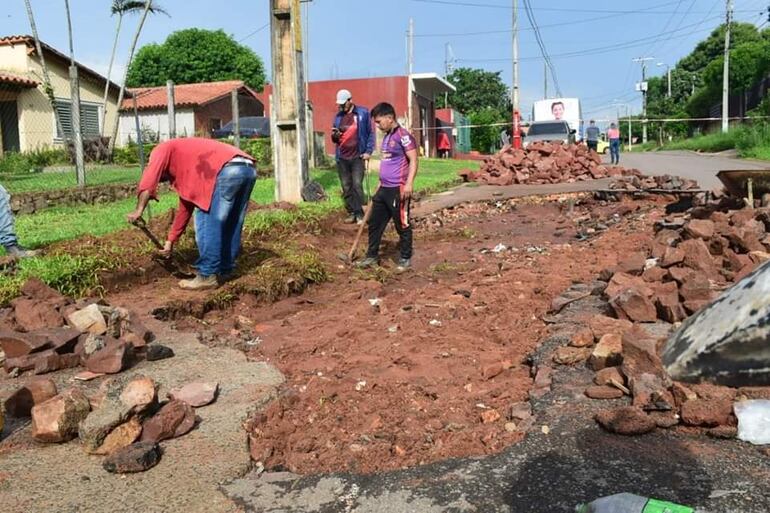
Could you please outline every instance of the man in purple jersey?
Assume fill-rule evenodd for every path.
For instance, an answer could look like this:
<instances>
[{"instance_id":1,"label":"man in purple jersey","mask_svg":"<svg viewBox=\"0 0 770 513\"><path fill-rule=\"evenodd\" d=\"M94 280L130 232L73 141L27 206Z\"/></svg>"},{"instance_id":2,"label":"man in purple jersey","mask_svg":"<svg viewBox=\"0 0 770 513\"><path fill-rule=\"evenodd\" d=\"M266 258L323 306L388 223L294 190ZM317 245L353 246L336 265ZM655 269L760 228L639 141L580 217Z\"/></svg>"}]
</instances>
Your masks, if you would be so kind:
<instances>
[{"instance_id":1,"label":"man in purple jersey","mask_svg":"<svg viewBox=\"0 0 770 513\"><path fill-rule=\"evenodd\" d=\"M403 272L411 268L411 259L413 251L412 228L409 218L414 181L418 168L418 155L416 141L410 133L398 124L393 106L388 103L380 103L372 109L371 116L378 128L385 133L381 146L380 183L372 199L372 210L368 227L369 244L366 257L357 265L363 268L375 266L379 263L379 246L387 224L392 218L400 240L400 256L396 271Z\"/></svg>"}]
</instances>

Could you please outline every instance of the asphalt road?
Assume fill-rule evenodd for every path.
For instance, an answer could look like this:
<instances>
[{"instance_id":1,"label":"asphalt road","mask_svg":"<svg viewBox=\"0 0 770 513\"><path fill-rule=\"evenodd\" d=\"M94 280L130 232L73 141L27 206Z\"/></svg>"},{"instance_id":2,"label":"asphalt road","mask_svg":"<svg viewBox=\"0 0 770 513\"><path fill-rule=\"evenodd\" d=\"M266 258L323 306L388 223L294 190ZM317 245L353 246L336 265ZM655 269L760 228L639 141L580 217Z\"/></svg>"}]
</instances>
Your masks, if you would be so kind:
<instances>
[{"instance_id":1,"label":"asphalt road","mask_svg":"<svg viewBox=\"0 0 770 513\"><path fill-rule=\"evenodd\" d=\"M764 162L740 159L734 156L733 152L724 152L717 154L702 154L686 151L662 151L658 152L632 153L621 153L620 164L626 167L636 168L648 175L658 175L669 174L697 180L702 187L708 189L722 185L715 175L721 170L744 169L770 169L770 162ZM609 162L608 155L604 161Z\"/></svg>"}]
</instances>

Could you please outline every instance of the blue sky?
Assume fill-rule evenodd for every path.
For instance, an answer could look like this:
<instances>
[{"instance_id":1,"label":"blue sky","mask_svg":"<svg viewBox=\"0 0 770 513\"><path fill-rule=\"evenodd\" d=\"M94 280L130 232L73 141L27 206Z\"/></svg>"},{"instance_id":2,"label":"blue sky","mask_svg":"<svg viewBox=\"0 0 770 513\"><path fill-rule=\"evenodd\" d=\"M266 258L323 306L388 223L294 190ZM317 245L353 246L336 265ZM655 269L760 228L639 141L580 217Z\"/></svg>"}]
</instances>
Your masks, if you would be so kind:
<instances>
[{"instance_id":1,"label":"blue sky","mask_svg":"<svg viewBox=\"0 0 770 513\"><path fill-rule=\"evenodd\" d=\"M309 66L311 80L394 75L406 73L406 34L410 17L415 21L415 72L444 72L446 44L450 44L457 66L479 67L500 72L507 85L511 83L511 0L315 0L306 5L309 31ZM632 88L642 72L632 59L641 55L654 56L648 75L666 73L656 62L674 64L721 22L724 16L724 0L672 0L571 2L554 0L530 0L546 48L551 57L563 95L582 98L584 115L598 118L612 116L618 107L610 105L617 99L630 104L634 113L640 109L640 97ZM268 0L157 0L172 16L150 16L139 43L162 42L171 31L192 27L226 30L261 55L269 68ZM109 16L109 0L71 0L76 59L105 73L114 34L114 20ZM523 7L523 0L519 0L522 112L530 112L532 101L543 97L543 60ZM42 40L62 50L68 49L63 0L31 0ZM3 0L0 9L0 35L30 33L23 0ZM735 0L736 19L760 24L768 17L760 12L768 7L768 0ZM119 60L124 63L138 16L128 19L121 38ZM549 76L549 96L554 96L554 85Z\"/></svg>"}]
</instances>

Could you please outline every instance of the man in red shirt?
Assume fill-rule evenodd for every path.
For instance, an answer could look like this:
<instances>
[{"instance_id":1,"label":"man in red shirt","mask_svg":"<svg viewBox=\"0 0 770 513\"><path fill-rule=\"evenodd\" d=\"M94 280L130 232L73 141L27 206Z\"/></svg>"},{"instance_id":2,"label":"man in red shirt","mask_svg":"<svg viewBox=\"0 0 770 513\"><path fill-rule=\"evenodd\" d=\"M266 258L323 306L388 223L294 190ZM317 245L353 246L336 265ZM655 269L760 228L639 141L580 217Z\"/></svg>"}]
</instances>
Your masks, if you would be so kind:
<instances>
[{"instance_id":1,"label":"man in red shirt","mask_svg":"<svg viewBox=\"0 0 770 513\"><path fill-rule=\"evenodd\" d=\"M236 258L240 250L241 232L250 196L256 180L254 158L233 146L211 139L195 138L180 138L161 143L151 153L149 163L143 174L138 186L138 199L136 209L126 217L131 224L141 217L150 199L157 199L157 190L159 182L167 180L179 195L179 206L161 254L170 255L174 245L184 231L194 211L196 243L199 251L199 258L196 263L197 275L193 280L180 280L179 287L192 290L215 288L218 284L217 277L225 278L234 271Z\"/></svg>"}]
</instances>

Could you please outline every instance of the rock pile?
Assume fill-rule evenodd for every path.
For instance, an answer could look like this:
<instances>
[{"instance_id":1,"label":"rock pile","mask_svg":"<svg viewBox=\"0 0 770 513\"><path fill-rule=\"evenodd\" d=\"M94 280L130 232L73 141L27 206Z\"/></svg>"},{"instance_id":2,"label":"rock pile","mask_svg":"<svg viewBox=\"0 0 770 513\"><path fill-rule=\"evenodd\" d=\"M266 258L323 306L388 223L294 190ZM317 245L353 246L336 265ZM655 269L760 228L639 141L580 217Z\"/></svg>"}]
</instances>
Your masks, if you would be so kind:
<instances>
[{"instance_id":1,"label":"rock pile","mask_svg":"<svg viewBox=\"0 0 770 513\"><path fill-rule=\"evenodd\" d=\"M709 303L730 284L748 274L760 263L770 259L770 235L766 232L770 224L770 209L751 209L720 211L696 208L685 214L672 214L656 226L657 230L649 251L626 255L614 270L605 272L610 278L605 294L618 318L639 322L652 322L658 319L672 323L679 322Z\"/></svg>"},{"instance_id":2,"label":"rock pile","mask_svg":"<svg viewBox=\"0 0 770 513\"><path fill-rule=\"evenodd\" d=\"M482 163L479 171L463 170L458 174L466 181L472 181L492 185L533 184L565 183L610 177L618 177L629 174L636 175L641 174L637 171L615 166L601 166L601 156L594 152L590 152L585 145L564 145L559 143L541 142L537 141L528 145L526 149L517 149L507 146L494 155L485 159Z\"/></svg>"},{"instance_id":3,"label":"rock pile","mask_svg":"<svg viewBox=\"0 0 770 513\"><path fill-rule=\"evenodd\" d=\"M43 374L63 369L82 366L93 374L115 374L127 368L135 358L143 356L154 336L139 320L136 315L123 308L110 306L100 299L74 302L37 279L31 279L26 282L22 288L20 297L12 301L11 307L0 311L0 359L6 372L14 377L25 371Z\"/></svg>"},{"instance_id":4,"label":"rock pile","mask_svg":"<svg viewBox=\"0 0 770 513\"><path fill-rule=\"evenodd\" d=\"M208 405L216 399L218 383L190 383L169 392L167 402L159 401L157 384L150 377L137 377L130 380L113 378L101 383L98 393L89 393L78 384L59 392L55 382L47 377L39 376L31 379L4 400L5 414L17 418L31 417L31 437L40 442L63 443L78 437L86 453L107 456L103 467L111 472L135 472L148 469L158 463L161 453L157 442L181 436L192 430L199 421L193 408ZM151 342L154 338L135 315L123 308L111 306L100 300L74 302L34 278L23 286L21 296L12 302L11 307L0 312L0 358L8 375L15 376L27 371L42 374L83 365L86 370L74 376L76 382L119 373L141 358L151 361L175 356L170 348Z\"/></svg>"},{"instance_id":5,"label":"rock pile","mask_svg":"<svg viewBox=\"0 0 770 513\"><path fill-rule=\"evenodd\" d=\"M688 179L677 176L668 175L654 176L648 176L637 174L630 176L626 176L619 178L610 185L608 188L629 191L640 191L653 189L662 190L690 190L699 189L699 184L694 180Z\"/></svg>"}]
</instances>

